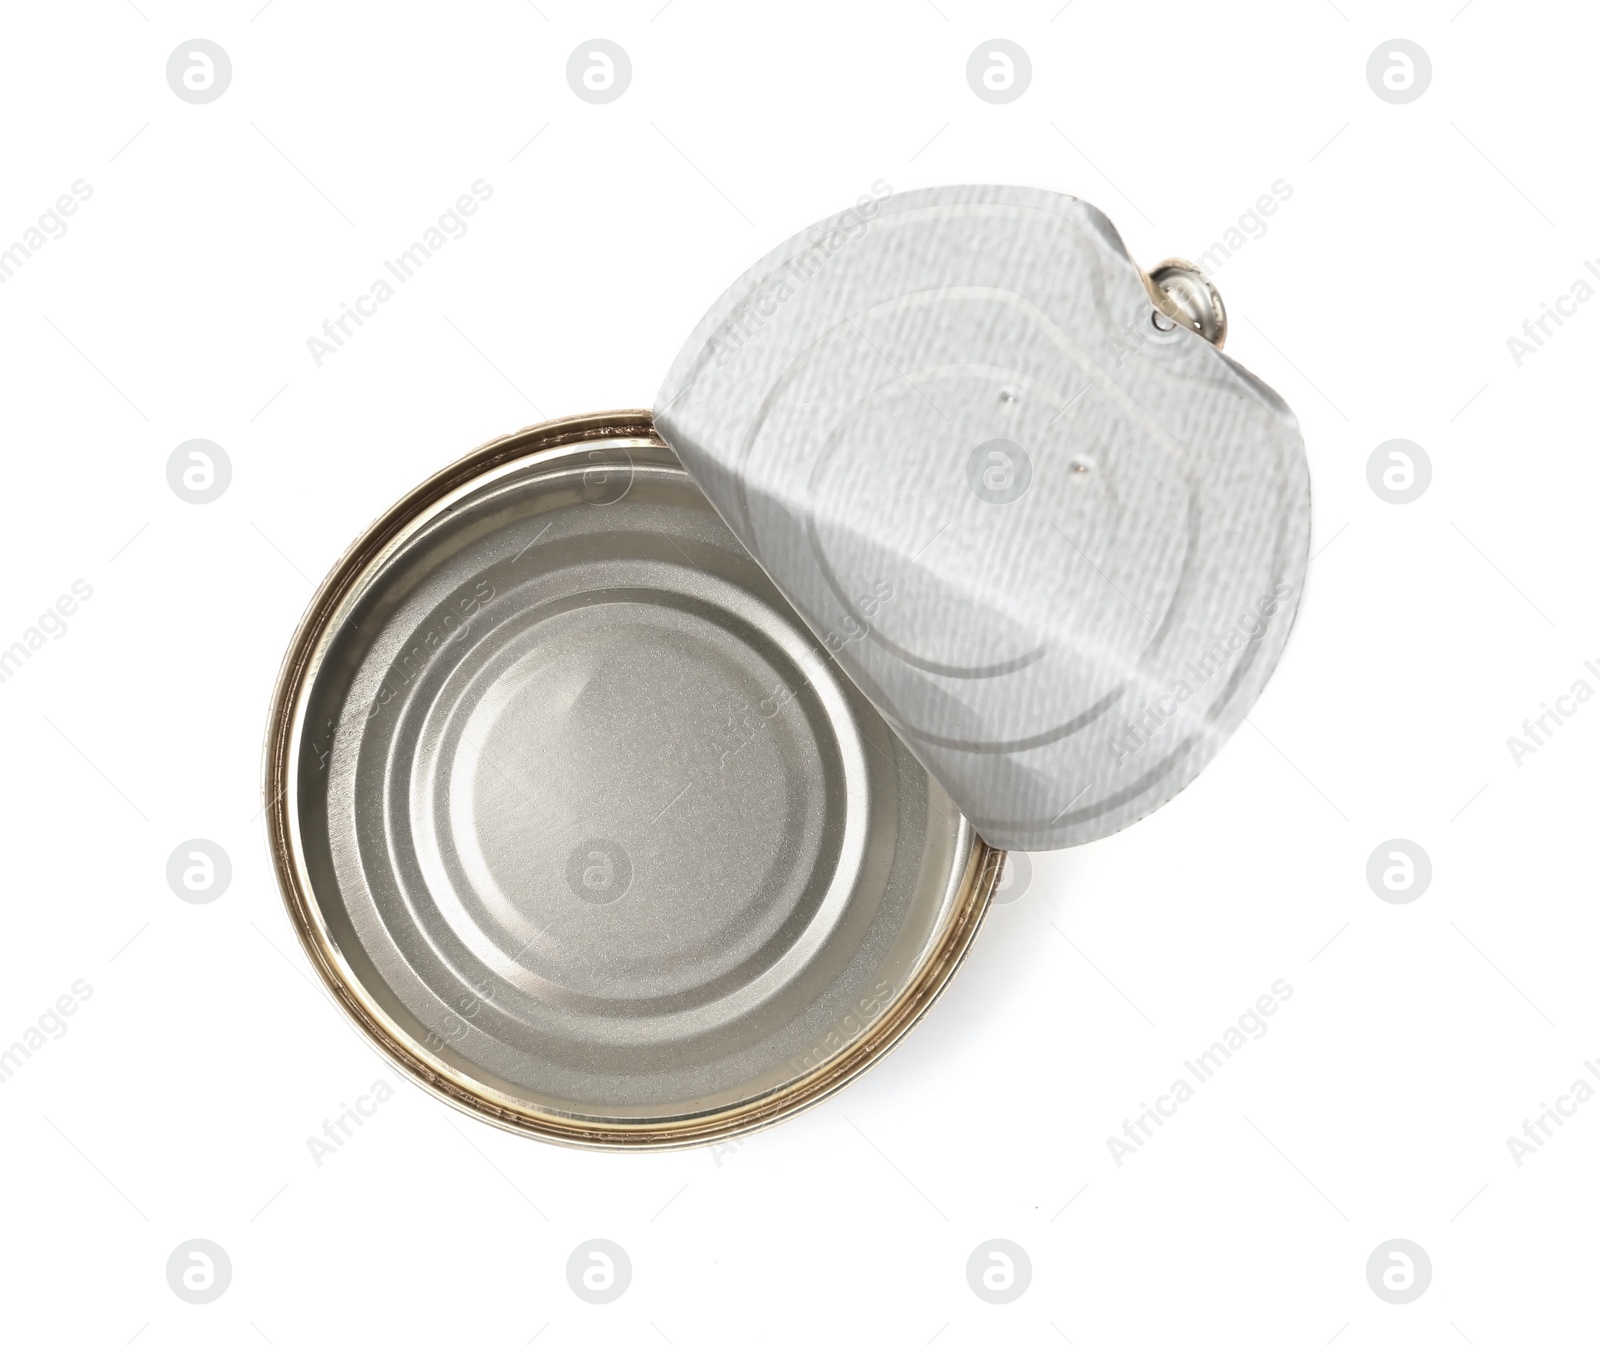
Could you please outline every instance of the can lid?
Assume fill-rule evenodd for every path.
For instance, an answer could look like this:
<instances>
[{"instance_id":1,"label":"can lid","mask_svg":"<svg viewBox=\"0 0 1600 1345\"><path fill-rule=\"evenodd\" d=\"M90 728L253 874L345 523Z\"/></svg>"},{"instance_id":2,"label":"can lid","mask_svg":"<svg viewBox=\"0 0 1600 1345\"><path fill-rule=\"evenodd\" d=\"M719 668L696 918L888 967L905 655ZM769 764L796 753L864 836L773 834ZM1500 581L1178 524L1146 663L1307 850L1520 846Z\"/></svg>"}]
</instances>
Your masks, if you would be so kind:
<instances>
[{"instance_id":1,"label":"can lid","mask_svg":"<svg viewBox=\"0 0 1600 1345\"><path fill-rule=\"evenodd\" d=\"M1162 805L1194 778L1243 720L1279 659L1301 594L1310 544L1309 482L1303 440L1286 404L1202 335L1203 322L1176 322L1103 213L1069 196L1021 187L955 186L871 198L794 236L746 272L704 317L678 356L658 398L655 424L748 550L990 844L1025 849L1063 848L1108 835Z\"/></svg>"}]
</instances>

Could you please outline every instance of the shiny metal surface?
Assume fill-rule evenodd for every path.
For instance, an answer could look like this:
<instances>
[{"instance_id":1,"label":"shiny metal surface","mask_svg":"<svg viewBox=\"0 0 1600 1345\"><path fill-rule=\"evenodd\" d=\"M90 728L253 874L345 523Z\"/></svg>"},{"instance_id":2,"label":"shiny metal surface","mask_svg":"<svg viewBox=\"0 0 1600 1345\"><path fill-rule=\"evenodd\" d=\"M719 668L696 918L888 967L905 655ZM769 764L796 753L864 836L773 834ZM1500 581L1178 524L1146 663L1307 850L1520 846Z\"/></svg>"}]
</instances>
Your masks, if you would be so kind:
<instances>
[{"instance_id":1,"label":"shiny metal surface","mask_svg":"<svg viewBox=\"0 0 1600 1345\"><path fill-rule=\"evenodd\" d=\"M1168 318L1194 331L1220 350L1225 346L1227 333L1226 308L1215 285L1200 267L1183 259L1170 258L1147 273L1146 281L1153 300Z\"/></svg>"},{"instance_id":2,"label":"shiny metal surface","mask_svg":"<svg viewBox=\"0 0 1600 1345\"><path fill-rule=\"evenodd\" d=\"M266 777L274 853L292 917L320 972L366 1032L398 1062L449 1100L509 1127L582 1144L692 1144L767 1123L836 1089L896 1039L927 1006L959 961L985 908L1000 863L848 679L754 563L639 411L550 423L487 446L420 488L371 528L325 583L292 646L274 707Z\"/></svg>"}]
</instances>

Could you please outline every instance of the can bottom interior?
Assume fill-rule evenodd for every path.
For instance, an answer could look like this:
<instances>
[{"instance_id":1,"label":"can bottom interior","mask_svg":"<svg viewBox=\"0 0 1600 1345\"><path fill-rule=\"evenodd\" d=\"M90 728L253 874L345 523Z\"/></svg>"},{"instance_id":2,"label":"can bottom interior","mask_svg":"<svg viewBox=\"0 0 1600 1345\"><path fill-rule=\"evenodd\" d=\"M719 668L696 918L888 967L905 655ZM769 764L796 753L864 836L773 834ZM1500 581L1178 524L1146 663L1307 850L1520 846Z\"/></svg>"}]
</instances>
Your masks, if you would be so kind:
<instances>
[{"instance_id":1,"label":"can bottom interior","mask_svg":"<svg viewBox=\"0 0 1600 1345\"><path fill-rule=\"evenodd\" d=\"M369 1036L431 1088L498 1123L577 1143L687 1143L767 1123L833 1090L896 1040L945 984L980 920L999 863L750 558L639 412L545 425L488 446L415 491L356 544L317 598L292 649L275 709L268 787L281 880L302 937L327 981Z\"/></svg>"}]
</instances>

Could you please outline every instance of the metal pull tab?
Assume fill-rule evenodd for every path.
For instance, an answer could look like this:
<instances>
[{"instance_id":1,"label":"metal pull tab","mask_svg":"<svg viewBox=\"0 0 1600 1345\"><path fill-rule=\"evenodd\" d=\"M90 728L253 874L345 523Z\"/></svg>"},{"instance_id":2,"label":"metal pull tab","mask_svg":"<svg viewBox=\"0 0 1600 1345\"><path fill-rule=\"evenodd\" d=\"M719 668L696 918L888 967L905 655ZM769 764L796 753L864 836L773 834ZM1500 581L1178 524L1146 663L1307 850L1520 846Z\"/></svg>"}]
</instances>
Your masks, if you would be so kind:
<instances>
[{"instance_id":1,"label":"metal pull tab","mask_svg":"<svg viewBox=\"0 0 1600 1345\"><path fill-rule=\"evenodd\" d=\"M1227 333L1226 309L1215 285L1199 267L1183 259L1169 258L1151 270L1145 277L1153 302L1169 319L1196 332L1220 350L1224 346Z\"/></svg>"}]
</instances>

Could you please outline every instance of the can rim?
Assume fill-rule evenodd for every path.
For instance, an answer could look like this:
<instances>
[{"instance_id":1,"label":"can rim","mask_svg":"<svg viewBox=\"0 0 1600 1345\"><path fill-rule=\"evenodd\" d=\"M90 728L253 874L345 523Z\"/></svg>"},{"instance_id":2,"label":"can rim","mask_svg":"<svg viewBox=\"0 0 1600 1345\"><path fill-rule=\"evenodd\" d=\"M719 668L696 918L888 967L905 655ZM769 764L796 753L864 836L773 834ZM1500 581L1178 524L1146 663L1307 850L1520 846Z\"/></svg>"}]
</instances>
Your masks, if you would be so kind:
<instances>
[{"instance_id":1,"label":"can rim","mask_svg":"<svg viewBox=\"0 0 1600 1345\"><path fill-rule=\"evenodd\" d=\"M297 845L291 789L306 700L322 646L342 605L419 517L453 493L493 471L544 452L588 441L640 440L666 448L648 410L621 410L555 419L521 429L480 446L416 486L366 528L320 583L291 641L272 693L265 752L264 810L274 874L292 926L318 977L363 1036L417 1083L457 1109L505 1129L572 1146L597 1149L678 1148L721 1141L758 1130L822 1101L869 1067L904 1037L942 992L964 958L991 903L1006 856L974 833L949 914L923 953L916 973L870 1028L829 1059L770 1092L731 1107L695 1115L607 1122L532 1107L451 1069L394 1026L347 965L323 919Z\"/></svg>"}]
</instances>

